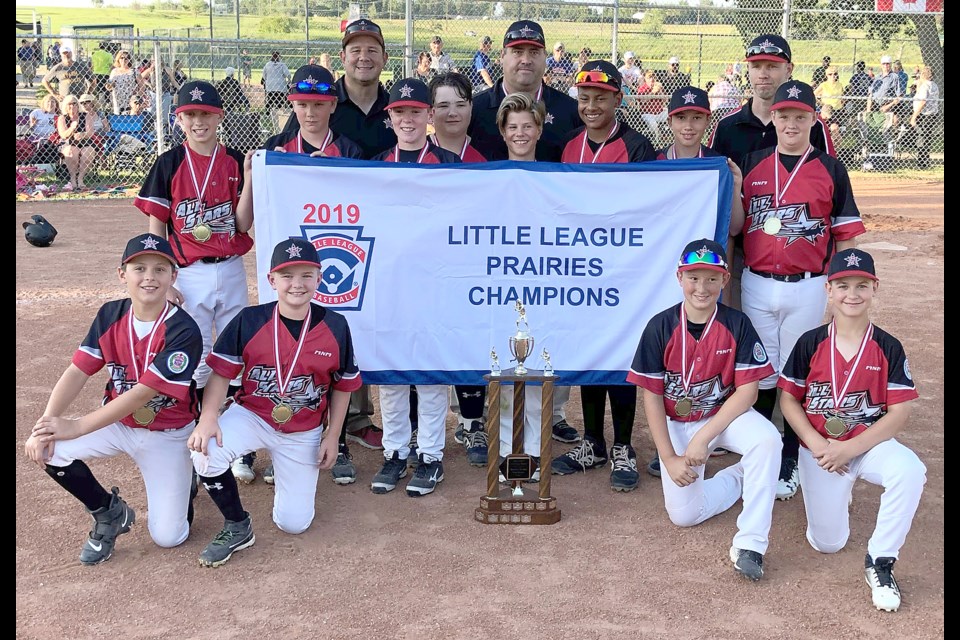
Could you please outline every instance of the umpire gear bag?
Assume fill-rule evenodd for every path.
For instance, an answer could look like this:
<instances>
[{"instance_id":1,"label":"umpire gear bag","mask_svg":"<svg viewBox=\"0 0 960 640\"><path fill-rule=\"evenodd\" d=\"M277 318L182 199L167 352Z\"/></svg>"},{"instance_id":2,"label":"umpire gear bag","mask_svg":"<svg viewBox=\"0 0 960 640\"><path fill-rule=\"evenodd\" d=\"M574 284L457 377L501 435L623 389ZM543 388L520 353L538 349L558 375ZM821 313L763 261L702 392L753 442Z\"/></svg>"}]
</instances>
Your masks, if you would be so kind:
<instances>
[{"instance_id":1,"label":"umpire gear bag","mask_svg":"<svg viewBox=\"0 0 960 640\"><path fill-rule=\"evenodd\" d=\"M42 215L33 215L30 221L26 221L22 223L25 233L26 240L31 244L38 247L46 247L52 244L58 232Z\"/></svg>"}]
</instances>

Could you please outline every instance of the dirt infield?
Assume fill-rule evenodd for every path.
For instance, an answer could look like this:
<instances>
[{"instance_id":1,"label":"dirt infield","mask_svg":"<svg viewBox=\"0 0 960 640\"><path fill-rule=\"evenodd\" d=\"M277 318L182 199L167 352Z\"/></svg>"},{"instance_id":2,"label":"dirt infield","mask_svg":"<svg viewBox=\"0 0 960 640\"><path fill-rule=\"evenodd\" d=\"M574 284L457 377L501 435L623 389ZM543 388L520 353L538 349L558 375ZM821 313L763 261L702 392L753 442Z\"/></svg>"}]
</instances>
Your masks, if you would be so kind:
<instances>
[{"instance_id":1,"label":"dirt infield","mask_svg":"<svg viewBox=\"0 0 960 640\"><path fill-rule=\"evenodd\" d=\"M764 580L753 585L735 576L727 556L739 506L697 527L679 530L666 518L659 481L642 472L640 489L626 495L610 491L607 471L554 478L553 487L564 516L550 527L512 527L475 524L472 513L485 486L484 471L468 466L448 419L446 478L435 494L415 501L399 490L382 497L370 493L369 482L379 465L379 453L353 447L360 477L355 485L335 486L325 472L320 478L317 517L309 531L297 537L281 533L269 520L274 490L259 479L240 489L258 535L256 545L217 570L198 567L197 556L223 523L210 499L201 492L192 534L180 548L160 549L149 540L143 484L130 459L118 458L90 465L105 486L118 485L139 518L134 530L120 538L113 559L97 567L82 567L76 558L91 523L82 506L23 456L23 442L99 305L124 294L111 271L127 238L146 229L146 221L128 201L17 204L16 210L17 364L15 457L17 492L16 547L16 638L35 639L418 638L562 638L779 639L942 638L944 634L944 461L943 183L856 181L853 186L869 232L858 241L876 256L881 284L874 320L903 341L921 395L902 439L928 466L927 488L896 569L904 604L896 614L874 611L861 569L879 503L880 489L858 482L853 496L851 537L846 549L830 557L815 552L806 541L802 497L776 504ZM37 249L26 243L19 223L39 212L61 232L51 249ZM88 384L73 408L86 412L98 401L105 380L102 374ZM640 411L633 441L644 463L654 450ZM578 394L574 391L569 421L581 430ZM732 455L710 461L713 469L733 463ZM255 274L252 256L248 256L248 273Z\"/></svg>"}]
</instances>

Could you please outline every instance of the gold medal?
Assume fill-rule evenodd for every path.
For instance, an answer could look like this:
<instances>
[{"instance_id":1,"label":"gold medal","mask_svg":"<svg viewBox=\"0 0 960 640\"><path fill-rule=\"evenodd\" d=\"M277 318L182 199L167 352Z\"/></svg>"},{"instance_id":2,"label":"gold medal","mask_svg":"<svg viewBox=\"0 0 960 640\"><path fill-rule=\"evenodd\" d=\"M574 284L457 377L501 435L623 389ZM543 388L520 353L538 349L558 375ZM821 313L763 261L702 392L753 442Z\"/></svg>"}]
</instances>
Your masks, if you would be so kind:
<instances>
[{"instance_id":1,"label":"gold medal","mask_svg":"<svg viewBox=\"0 0 960 640\"><path fill-rule=\"evenodd\" d=\"M771 217L766 220L763 225L763 230L766 234L771 235L777 235L783 225L780 219L775 217Z\"/></svg>"},{"instance_id":2,"label":"gold medal","mask_svg":"<svg viewBox=\"0 0 960 640\"><path fill-rule=\"evenodd\" d=\"M148 426L154 421L157 414L155 410L148 406L142 406L132 413L132 417L137 424L143 426Z\"/></svg>"},{"instance_id":3,"label":"gold medal","mask_svg":"<svg viewBox=\"0 0 960 640\"><path fill-rule=\"evenodd\" d=\"M693 405L692 400L687 397L683 397L676 402L675 407L675 412L678 416L683 417L689 416L692 411Z\"/></svg>"},{"instance_id":4,"label":"gold medal","mask_svg":"<svg viewBox=\"0 0 960 640\"><path fill-rule=\"evenodd\" d=\"M835 415L833 415L825 421L825 429L829 436L836 438L839 437L845 433L847 429L842 419Z\"/></svg>"},{"instance_id":5,"label":"gold medal","mask_svg":"<svg viewBox=\"0 0 960 640\"><path fill-rule=\"evenodd\" d=\"M278 424L283 424L289 421L293 415L292 407L282 402L274 407L271 413L273 420Z\"/></svg>"},{"instance_id":6,"label":"gold medal","mask_svg":"<svg viewBox=\"0 0 960 640\"><path fill-rule=\"evenodd\" d=\"M199 242L207 242L212 236L212 229L207 225L202 223L196 225L192 231L193 237Z\"/></svg>"}]
</instances>

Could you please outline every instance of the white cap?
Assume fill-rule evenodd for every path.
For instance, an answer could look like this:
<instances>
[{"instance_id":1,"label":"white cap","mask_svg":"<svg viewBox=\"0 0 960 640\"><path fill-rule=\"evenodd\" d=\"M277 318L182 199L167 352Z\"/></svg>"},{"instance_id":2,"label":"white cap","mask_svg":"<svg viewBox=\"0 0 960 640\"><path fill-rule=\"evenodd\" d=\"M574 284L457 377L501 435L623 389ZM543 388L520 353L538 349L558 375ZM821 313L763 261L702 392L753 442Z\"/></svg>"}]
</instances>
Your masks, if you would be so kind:
<instances>
[{"instance_id":1,"label":"white cap","mask_svg":"<svg viewBox=\"0 0 960 640\"><path fill-rule=\"evenodd\" d=\"M233 76L235 73L235 68L231 67L226 67L224 70L224 74L227 76Z\"/></svg>"},{"instance_id":2,"label":"white cap","mask_svg":"<svg viewBox=\"0 0 960 640\"><path fill-rule=\"evenodd\" d=\"M64 45L60 47L60 51L61 53L66 52L71 52L72 54L72 48L68 45Z\"/></svg>"},{"instance_id":3,"label":"white cap","mask_svg":"<svg viewBox=\"0 0 960 640\"><path fill-rule=\"evenodd\" d=\"M554 50L560 49L564 48L564 45L562 41L557 41L554 46Z\"/></svg>"},{"instance_id":4,"label":"white cap","mask_svg":"<svg viewBox=\"0 0 960 640\"><path fill-rule=\"evenodd\" d=\"M636 57L633 51L626 51L624 54L624 59L635 59Z\"/></svg>"},{"instance_id":5,"label":"white cap","mask_svg":"<svg viewBox=\"0 0 960 640\"><path fill-rule=\"evenodd\" d=\"M880 60L881 65L882 64L888 64L892 63L892 57L888 55L883 55Z\"/></svg>"},{"instance_id":6,"label":"white cap","mask_svg":"<svg viewBox=\"0 0 960 640\"><path fill-rule=\"evenodd\" d=\"M669 64L679 64L680 61L678 57L674 56L669 59Z\"/></svg>"}]
</instances>

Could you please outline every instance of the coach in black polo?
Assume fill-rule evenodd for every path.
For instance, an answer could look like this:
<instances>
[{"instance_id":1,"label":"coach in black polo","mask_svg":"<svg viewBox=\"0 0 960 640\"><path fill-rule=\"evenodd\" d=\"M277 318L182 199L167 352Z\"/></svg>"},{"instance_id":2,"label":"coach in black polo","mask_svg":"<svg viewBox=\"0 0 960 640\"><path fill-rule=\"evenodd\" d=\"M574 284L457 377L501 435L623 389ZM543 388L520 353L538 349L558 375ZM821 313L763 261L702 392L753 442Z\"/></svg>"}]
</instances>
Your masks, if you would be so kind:
<instances>
[{"instance_id":1,"label":"coach in black polo","mask_svg":"<svg viewBox=\"0 0 960 640\"><path fill-rule=\"evenodd\" d=\"M491 88L474 97L471 126L468 132L472 140L471 144L488 160L502 160L508 157L506 146L499 131L496 121L497 111L503 99L510 93L519 92L525 93L545 104L546 114L542 136L537 146L536 160L558 162L570 132L581 126L576 101L564 93L556 90L543 83L546 64L545 40L542 28L538 23L522 19L510 25L504 37L501 58L503 77Z\"/></svg>"}]
</instances>

